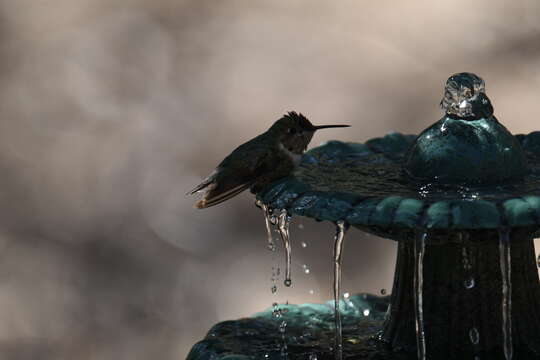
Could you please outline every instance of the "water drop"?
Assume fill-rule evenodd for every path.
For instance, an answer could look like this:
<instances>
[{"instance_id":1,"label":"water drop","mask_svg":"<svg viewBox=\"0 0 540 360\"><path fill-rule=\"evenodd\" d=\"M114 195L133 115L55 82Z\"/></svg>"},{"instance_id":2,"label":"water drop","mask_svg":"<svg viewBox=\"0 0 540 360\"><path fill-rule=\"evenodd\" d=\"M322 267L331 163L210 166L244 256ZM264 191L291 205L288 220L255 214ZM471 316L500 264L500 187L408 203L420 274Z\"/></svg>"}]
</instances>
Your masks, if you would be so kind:
<instances>
[{"instance_id":1,"label":"water drop","mask_svg":"<svg viewBox=\"0 0 540 360\"><path fill-rule=\"evenodd\" d=\"M298 224L298 228L301 230L305 229L304 228L304 225L302 224Z\"/></svg>"},{"instance_id":2,"label":"water drop","mask_svg":"<svg viewBox=\"0 0 540 360\"><path fill-rule=\"evenodd\" d=\"M479 342L479 333L477 329L473 327L469 331L469 337L472 344L477 345Z\"/></svg>"},{"instance_id":3,"label":"water drop","mask_svg":"<svg viewBox=\"0 0 540 360\"><path fill-rule=\"evenodd\" d=\"M302 248L306 248L307 247L307 243L303 241L301 243Z\"/></svg>"},{"instance_id":4,"label":"water drop","mask_svg":"<svg viewBox=\"0 0 540 360\"><path fill-rule=\"evenodd\" d=\"M503 230L499 231L499 246L500 268L502 279L502 317L503 347L506 360L511 360L513 356L512 329L512 321L511 314L512 304L511 299L512 293L511 270L511 249L510 232L507 228Z\"/></svg>"},{"instance_id":5,"label":"water drop","mask_svg":"<svg viewBox=\"0 0 540 360\"><path fill-rule=\"evenodd\" d=\"M313 353L309 355L309 360L318 360L318 358L316 354Z\"/></svg>"},{"instance_id":6,"label":"water drop","mask_svg":"<svg viewBox=\"0 0 540 360\"><path fill-rule=\"evenodd\" d=\"M342 360L342 331L341 316L339 308L339 303L341 279L341 268L342 258L343 242L345 234L348 229L349 225L343 221L338 221L336 224L336 233L335 238L333 259L334 265L334 309L335 321L334 356L336 360Z\"/></svg>"},{"instance_id":7,"label":"water drop","mask_svg":"<svg viewBox=\"0 0 540 360\"><path fill-rule=\"evenodd\" d=\"M537 260L537 265L540 269L540 255L538 255Z\"/></svg>"},{"instance_id":8,"label":"water drop","mask_svg":"<svg viewBox=\"0 0 540 360\"><path fill-rule=\"evenodd\" d=\"M347 299L351 296L350 295L348 292L345 292L343 295L344 298Z\"/></svg>"},{"instance_id":9,"label":"water drop","mask_svg":"<svg viewBox=\"0 0 540 360\"><path fill-rule=\"evenodd\" d=\"M469 278L464 281L464 285L466 289L470 289L474 288L475 284L475 281L473 277Z\"/></svg>"},{"instance_id":10,"label":"water drop","mask_svg":"<svg viewBox=\"0 0 540 360\"><path fill-rule=\"evenodd\" d=\"M312 289L310 289L309 292L310 295L313 295L314 294L314 290Z\"/></svg>"},{"instance_id":11,"label":"water drop","mask_svg":"<svg viewBox=\"0 0 540 360\"><path fill-rule=\"evenodd\" d=\"M271 288L272 295L273 293L274 295L277 291L277 286L275 285L274 284Z\"/></svg>"},{"instance_id":12,"label":"water drop","mask_svg":"<svg viewBox=\"0 0 540 360\"><path fill-rule=\"evenodd\" d=\"M414 245L415 261L414 283L415 297L415 307L417 348L419 360L426 360L426 349L423 314L423 269L425 250L425 243L427 236L427 232L423 232L416 237Z\"/></svg>"},{"instance_id":13,"label":"water drop","mask_svg":"<svg viewBox=\"0 0 540 360\"><path fill-rule=\"evenodd\" d=\"M367 317L368 316L370 315L370 310L368 309L366 309L363 311L363 315Z\"/></svg>"},{"instance_id":14,"label":"water drop","mask_svg":"<svg viewBox=\"0 0 540 360\"><path fill-rule=\"evenodd\" d=\"M380 292L382 295L386 295L387 291L387 290L383 288L383 289L380 290Z\"/></svg>"},{"instance_id":15,"label":"water drop","mask_svg":"<svg viewBox=\"0 0 540 360\"><path fill-rule=\"evenodd\" d=\"M305 274L309 274L310 273L310 269L308 268L306 264L303 265L303 270Z\"/></svg>"},{"instance_id":16,"label":"water drop","mask_svg":"<svg viewBox=\"0 0 540 360\"><path fill-rule=\"evenodd\" d=\"M284 281L284 285L288 287L289 287L293 284L292 283L291 279L285 279Z\"/></svg>"}]
</instances>

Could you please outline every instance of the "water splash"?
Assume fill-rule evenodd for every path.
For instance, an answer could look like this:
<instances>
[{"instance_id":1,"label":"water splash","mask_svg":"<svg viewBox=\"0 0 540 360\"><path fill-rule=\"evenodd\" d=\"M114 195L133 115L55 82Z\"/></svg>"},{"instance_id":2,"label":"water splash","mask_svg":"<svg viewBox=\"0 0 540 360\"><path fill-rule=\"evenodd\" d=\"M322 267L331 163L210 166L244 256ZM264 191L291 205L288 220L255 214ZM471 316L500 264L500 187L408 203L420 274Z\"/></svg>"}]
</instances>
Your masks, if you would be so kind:
<instances>
[{"instance_id":1,"label":"water splash","mask_svg":"<svg viewBox=\"0 0 540 360\"><path fill-rule=\"evenodd\" d=\"M343 221L338 221L336 224L336 231L334 249L334 255L333 259L334 265L334 306L335 324L334 355L336 360L342 360L342 329L341 316L339 308L341 279L341 268L342 258L343 242L346 232L348 229L349 225Z\"/></svg>"},{"instance_id":2,"label":"water splash","mask_svg":"<svg viewBox=\"0 0 540 360\"><path fill-rule=\"evenodd\" d=\"M282 209L278 217L278 230L282 240L285 251L286 259L285 277L284 284L285 286L290 287L292 283L291 276L291 246L289 234L289 229L291 218L285 209Z\"/></svg>"},{"instance_id":3,"label":"water splash","mask_svg":"<svg viewBox=\"0 0 540 360\"><path fill-rule=\"evenodd\" d=\"M417 348L418 360L426 360L426 348L423 313L423 268L425 249L425 241L428 235L426 231L416 236L414 245L415 261L414 286L415 294L415 313Z\"/></svg>"},{"instance_id":4,"label":"water splash","mask_svg":"<svg viewBox=\"0 0 540 360\"><path fill-rule=\"evenodd\" d=\"M287 349L288 351L288 349L286 337L286 332L287 322L284 320L282 320L279 326L279 331L281 335L281 338L282 342L280 354L283 359L287 359L288 355Z\"/></svg>"},{"instance_id":5,"label":"water splash","mask_svg":"<svg viewBox=\"0 0 540 360\"><path fill-rule=\"evenodd\" d=\"M513 356L512 331L512 325L511 310L512 306L511 299L512 293L511 270L511 254L510 229L504 229L499 232L499 247L500 267L502 279L502 322L503 344L504 353L506 360L511 360Z\"/></svg>"}]
</instances>

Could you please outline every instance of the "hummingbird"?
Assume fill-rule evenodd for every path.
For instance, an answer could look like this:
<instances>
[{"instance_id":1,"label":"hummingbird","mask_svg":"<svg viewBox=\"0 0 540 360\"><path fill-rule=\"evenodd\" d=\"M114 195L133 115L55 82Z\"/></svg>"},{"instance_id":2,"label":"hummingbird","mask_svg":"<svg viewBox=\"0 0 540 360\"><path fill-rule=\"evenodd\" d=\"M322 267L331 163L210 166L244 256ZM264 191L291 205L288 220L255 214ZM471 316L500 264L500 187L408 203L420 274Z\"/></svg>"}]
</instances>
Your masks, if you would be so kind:
<instances>
[{"instance_id":1,"label":"hummingbird","mask_svg":"<svg viewBox=\"0 0 540 360\"><path fill-rule=\"evenodd\" d=\"M289 175L299 163L303 154L316 131L321 129L332 128L349 127L349 125L324 125L314 126L303 114L290 111L274 123L267 131L239 146L220 163L215 170L198 185L185 195L192 195L199 192L204 191L203 197L194 206L199 209L211 207L227 200L250 188L253 192L257 192L269 183Z\"/></svg>"}]
</instances>

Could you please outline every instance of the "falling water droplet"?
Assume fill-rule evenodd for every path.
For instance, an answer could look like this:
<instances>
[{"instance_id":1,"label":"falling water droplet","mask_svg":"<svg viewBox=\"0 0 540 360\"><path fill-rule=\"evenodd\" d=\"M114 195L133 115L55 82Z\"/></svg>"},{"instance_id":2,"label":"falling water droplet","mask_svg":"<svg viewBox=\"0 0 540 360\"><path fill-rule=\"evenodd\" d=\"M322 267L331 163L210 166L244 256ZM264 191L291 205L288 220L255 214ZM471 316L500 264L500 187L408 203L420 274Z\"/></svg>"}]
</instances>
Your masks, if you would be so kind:
<instances>
[{"instance_id":1,"label":"falling water droplet","mask_svg":"<svg viewBox=\"0 0 540 360\"><path fill-rule=\"evenodd\" d=\"M280 211L278 223L278 228L283 244L285 250L286 260L285 278L284 282L285 286L290 287L292 283L291 278L291 245L289 235L289 228L291 217L286 213L288 212L284 209Z\"/></svg>"},{"instance_id":2,"label":"falling water droplet","mask_svg":"<svg viewBox=\"0 0 540 360\"><path fill-rule=\"evenodd\" d=\"M318 358L316 354L313 353L309 355L309 360L318 360Z\"/></svg>"},{"instance_id":3,"label":"falling water droplet","mask_svg":"<svg viewBox=\"0 0 540 360\"><path fill-rule=\"evenodd\" d=\"M312 289L310 289L309 292L310 295L313 295L314 294L314 290Z\"/></svg>"},{"instance_id":4,"label":"falling water droplet","mask_svg":"<svg viewBox=\"0 0 540 360\"><path fill-rule=\"evenodd\" d=\"M479 342L479 333L477 329L473 327L469 331L469 337L472 344L477 345Z\"/></svg>"},{"instance_id":5,"label":"falling water droplet","mask_svg":"<svg viewBox=\"0 0 540 360\"><path fill-rule=\"evenodd\" d=\"M302 248L306 248L307 247L307 243L303 241L301 243Z\"/></svg>"},{"instance_id":6,"label":"falling water droplet","mask_svg":"<svg viewBox=\"0 0 540 360\"><path fill-rule=\"evenodd\" d=\"M301 230L305 229L304 228L304 225L302 224L298 224L298 228Z\"/></svg>"},{"instance_id":7,"label":"falling water droplet","mask_svg":"<svg viewBox=\"0 0 540 360\"><path fill-rule=\"evenodd\" d=\"M287 323L286 321L282 321L279 326L279 331L280 333L284 333L286 330Z\"/></svg>"},{"instance_id":8,"label":"falling water droplet","mask_svg":"<svg viewBox=\"0 0 540 360\"><path fill-rule=\"evenodd\" d=\"M464 281L464 285L466 289L470 289L474 288L475 284L475 281L473 277L469 278Z\"/></svg>"},{"instance_id":9,"label":"falling water droplet","mask_svg":"<svg viewBox=\"0 0 540 360\"><path fill-rule=\"evenodd\" d=\"M425 249L425 242L428 235L427 232L424 232L416 236L414 245L415 261L414 286L415 292L415 302L416 332L417 344L418 360L426 360L426 349L423 314L423 268Z\"/></svg>"},{"instance_id":10,"label":"falling water droplet","mask_svg":"<svg viewBox=\"0 0 540 360\"><path fill-rule=\"evenodd\" d=\"M271 288L272 295L273 293L274 295L277 291L277 286L275 285L274 284Z\"/></svg>"},{"instance_id":11,"label":"falling water droplet","mask_svg":"<svg viewBox=\"0 0 540 360\"><path fill-rule=\"evenodd\" d=\"M380 292L382 295L386 295L387 292L386 289L385 290L384 288L380 290Z\"/></svg>"},{"instance_id":12,"label":"falling water droplet","mask_svg":"<svg viewBox=\"0 0 540 360\"><path fill-rule=\"evenodd\" d=\"M303 270L305 274L309 274L310 272L310 270L308 266L306 265L308 264L305 264L301 267L303 267Z\"/></svg>"},{"instance_id":13,"label":"falling water droplet","mask_svg":"<svg viewBox=\"0 0 540 360\"><path fill-rule=\"evenodd\" d=\"M342 331L341 316L339 308L341 277L341 268L342 258L343 242L345 234L348 229L348 224L343 221L338 221L336 224L336 231L334 247L334 254L333 258L334 264L334 304L335 326L334 356L336 360L342 360Z\"/></svg>"},{"instance_id":14,"label":"falling water droplet","mask_svg":"<svg viewBox=\"0 0 540 360\"><path fill-rule=\"evenodd\" d=\"M344 298L347 299L351 296L350 295L348 292L345 292L343 295Z\"/></svg>"},{"instance_id":15,"label":"falling water droplet","mask_svg":"<svg viewBox=\"0 0 540 360\"><path fill-rule=\"evenodd\" d=\"M368 316L370 315L370 310L368 309L366 309L363 311L363 315L367 317Z\"/></svg>"},{"instance_id":16,"label":"falling water droplet","mask_svg":"<svg viewBox=\"0 0 540 360\"><path fill-rule=\"evenodd\" d=\"M512 331L512 325L511 310L512 306L511 299L512 294L511 271L511 251L510 230L506 229L499 231L499 245L500 267L502 278L502 321L503 343L504 353L506 360L511 360L513 356Z\"/></svg>"}]
</instances>

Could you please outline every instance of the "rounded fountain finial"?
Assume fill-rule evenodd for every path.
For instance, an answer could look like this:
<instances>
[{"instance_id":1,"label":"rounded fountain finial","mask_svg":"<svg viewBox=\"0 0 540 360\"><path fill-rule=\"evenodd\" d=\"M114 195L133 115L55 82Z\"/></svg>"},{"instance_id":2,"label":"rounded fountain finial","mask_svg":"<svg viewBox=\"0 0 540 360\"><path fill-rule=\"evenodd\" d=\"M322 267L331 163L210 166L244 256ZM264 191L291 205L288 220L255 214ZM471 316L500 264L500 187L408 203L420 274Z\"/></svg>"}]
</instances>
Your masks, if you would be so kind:
<instances>
[{"instance_id":1,"label":"rounded fountain finial","mask_svg":"<svg viewBox=\"0 0 540 360\"><path fill-rule=\"evenodd\" d=\"M498 183L521 178L528 172L524 153L518 141L493 115L493 108L485 92L485 82L473 73L458 73L449 77L446 83L444 97L440 103L446 113L443 118L420 134L409 150L405 169L408 174L419 181L427 182L471 184L486 183Z\"/></svg>"},{"instance_id":2,"label":"rounded fountain finial","mask_svg":"<svg viewBox=\"0 0 540 360\"><path fill-rule=\"evenodd\" d=\"M440 103L441 107L448 116L468 120L484 118L489 118L493 113L493 108L489 99L485 93L485 81L475 74L464 72L451 75L446 82L444 92L444 96Z\"/></svg>"}]
</instances>

